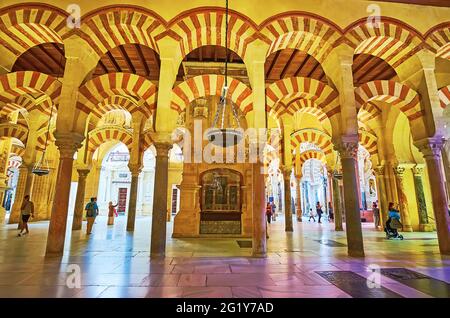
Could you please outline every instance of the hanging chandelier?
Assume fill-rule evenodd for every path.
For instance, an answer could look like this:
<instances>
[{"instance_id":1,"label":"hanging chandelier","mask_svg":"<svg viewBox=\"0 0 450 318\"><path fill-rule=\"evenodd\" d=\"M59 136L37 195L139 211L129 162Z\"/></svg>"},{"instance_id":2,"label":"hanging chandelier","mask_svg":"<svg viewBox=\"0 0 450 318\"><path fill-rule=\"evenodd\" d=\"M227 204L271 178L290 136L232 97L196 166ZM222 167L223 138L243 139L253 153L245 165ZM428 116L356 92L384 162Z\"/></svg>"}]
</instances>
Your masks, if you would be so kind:
<instances>
[{"instance_id":1,"label":"hanging chandelier","mask_svg":"<svg viewBox=\"0 0 450 318\"><path fill-rule=\"evenodd\" d=\"M226 0L225 23L226 23L225 42L226 47L225 54L225 79L217 109L213 122L212 127L207 131L206 135L208 139L212 144L223 147L234 146L242 141L243 133L240 128L240 124L236 106L230 101L229 103L235 123L236 121L237 128L225 127L225 117L227 116L226 107L227 109L228 85L228 0ZM220 120L220 126L219 123L219 118Z\"/></svg>"},{"instance_id":2,"label":"hanging chandelier","mask_svg":"<svg viewBox=\"0 0 450 318\"><path fill-rule=\"evenodd\" d=\"M40 160L36 162L32 170L32 173L37 175L40 176L48 175L50 171L48 161L46 158L46 151L50 133L50 128L53 111L53 103L51 103L51 110L50 115L48 120L48 124L46 136L46 140L44 145L44 149Z\"/></svg>"}]
</instances>

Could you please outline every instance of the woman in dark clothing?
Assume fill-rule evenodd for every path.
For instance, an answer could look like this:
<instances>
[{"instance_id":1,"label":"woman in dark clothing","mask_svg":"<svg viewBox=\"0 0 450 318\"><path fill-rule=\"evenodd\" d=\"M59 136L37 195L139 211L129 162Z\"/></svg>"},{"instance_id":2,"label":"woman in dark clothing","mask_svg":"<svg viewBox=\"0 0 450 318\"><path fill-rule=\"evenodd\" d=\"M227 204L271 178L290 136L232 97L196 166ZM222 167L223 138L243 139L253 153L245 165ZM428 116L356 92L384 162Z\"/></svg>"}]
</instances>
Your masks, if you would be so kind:
<instances>
[{"instance_id":1,"label":"woman in dark clothing","mask_svg":"<svg viewBox=\"0 0 450 318\"><path fill-rule=\"evenodd\" d=\"M322 212L322 207L319 201L318 203L317 201L316 206L316 212L318 216L318 223L321 223L321 219L323 211Z\"/></svg>"}]
</instances>

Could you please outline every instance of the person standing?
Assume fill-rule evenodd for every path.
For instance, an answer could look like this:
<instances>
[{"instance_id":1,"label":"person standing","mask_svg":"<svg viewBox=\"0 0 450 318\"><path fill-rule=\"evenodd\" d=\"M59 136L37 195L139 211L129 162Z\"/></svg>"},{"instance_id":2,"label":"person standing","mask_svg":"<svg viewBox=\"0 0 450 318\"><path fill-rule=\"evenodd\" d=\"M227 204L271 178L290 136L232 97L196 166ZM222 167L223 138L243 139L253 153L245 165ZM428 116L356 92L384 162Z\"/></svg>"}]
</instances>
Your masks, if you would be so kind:
<instances>
[{"instance_id":1,"label":"person standing","mask_svg":"<svg viewBox=\"0 0 450 318\"><path fill-rule=\"evenodd\" d=\"M89 235L91 234L92 229L95 219L98 214L98 207L95 198L91 198L89 204L88 202L85 208L86 212L87 223L87 227L86 234Z\"/></svg>"},{"instance_id":2,"label":"person standing","mask_svg":"<svg viewBox=\"0 0 450 318\"><path fill-rule=\"evenodd\" d=\"M21 213L22 223L20 227L20 231L18 235L18 237L23 236L21 235L29 234L28 223L30 217L34 217L34 206L33 202L30 201L30 196L26 195L22 204L21 209ZM25 230L25 233L22 232Z\"/></svg>"},{"instance_id":3,"label":"person standing","mask_svg":"<svg viewBox=\"0 0 450 318\"><path fill-rule=\"evenodd\" d=\"M321 204L319 203L321 202L317 202L316 205L316 212L318 216L318 222L319 224L323 222L321 222L322 213L323 213Z\"/></svg>"},{"instance_id":4,"label":"person standing","mask_svg":"<svg viewBox=\"0 0 450 318\"><path fill-rule=\"evenodd\" d=\"M268 224L272 223L271 222L272 214L272 206L270 202L267 202L266 209L266 215Z\"/></svg>"},{"instance_id":5,"label":"person standing","mask_svg":"<svg viewBox=\"0 0 450 318\"><path fill-rule=\"evenodd\" d=\"M334 222L334 217L333 208L331 202L328 202L329 219L330 222Z\"/></svg>"},{"instance_id":6,"label":"person standing","mask_svg":"<svg viewBox=\"0 0 450 318\"><path fill-rule=\"evenodd\" d=\"M112 201L109 202L108 211L108 225L113 225L114 223L114 219L117 213L115 209L118 205L119 204L113 205Z\"/></svg>"},{"instance_id":7,"label":"person standing","mask_svg":"<svg viewBox=\"0 0 450 318\"><path fill-rule=\"evenodd\" d=\"M375 229L377 229L378 231L380 224L380 211L378 207L376 202L373 202L372 211L373 211L374 221Z\"/></svg>"},{"instance_id":8,"label":"person standing","mask_svg":"<svg viewBox=\"0 0 450 318\"><path fill-rule=\"evenodd\" d=\"M309 223L312 217L313 221L314 223L315 221L314 214L312 208L310 208L309 213L309 217L308 221Z\"/></svg>"}]
</instances>

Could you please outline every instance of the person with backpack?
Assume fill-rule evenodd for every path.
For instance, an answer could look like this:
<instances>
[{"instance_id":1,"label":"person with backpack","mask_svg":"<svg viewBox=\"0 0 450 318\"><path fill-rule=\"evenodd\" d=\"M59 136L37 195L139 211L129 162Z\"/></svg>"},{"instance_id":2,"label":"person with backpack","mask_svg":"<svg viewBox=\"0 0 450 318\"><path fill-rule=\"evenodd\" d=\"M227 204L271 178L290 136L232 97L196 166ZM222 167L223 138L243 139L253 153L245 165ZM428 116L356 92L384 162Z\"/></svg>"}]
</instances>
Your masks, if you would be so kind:
<instances>
[{"instance_id":1,"label":"person with backpack","mask_svg":"<svg viewBox=\"0 0 450 318\"><path fill-rule=\"evenodd\" d=\"M98 207L95 198L91 198L90 201L91 202L88 202L85 208L86 212L87 223L87 227L86 234L89 235L91 234L92 229L95 219L98 214Z\"/></svg>"}]
</instances>

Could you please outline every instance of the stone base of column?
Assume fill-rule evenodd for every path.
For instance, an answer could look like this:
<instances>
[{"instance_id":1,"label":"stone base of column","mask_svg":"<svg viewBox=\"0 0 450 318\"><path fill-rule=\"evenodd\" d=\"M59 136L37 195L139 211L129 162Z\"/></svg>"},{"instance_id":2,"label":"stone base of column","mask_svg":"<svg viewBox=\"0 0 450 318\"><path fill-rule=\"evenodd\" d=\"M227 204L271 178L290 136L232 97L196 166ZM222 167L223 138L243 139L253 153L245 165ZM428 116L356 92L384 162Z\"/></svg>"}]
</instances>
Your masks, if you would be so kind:
<instances>
[{"instance_id":1,"label":"stone base of column","mask_svg":"<svg viewBox=\"0 0 450 318\"><path fill-rule=\"evenodd\" d=\"M365 257L365 255L363 251L356 251L348 250L348 255L351 257Z\"/></svg>"},{"instance_id":2,"label":"stone base of column","mask_svg":"<svg viewBox=\"0 0 450 318\"><path fill-rule=\"evenodd\" d=\"M434 230L434 226L431 224L419 224L419 231L422 232L433 232Z\"/></svg>"}]
</instances>

